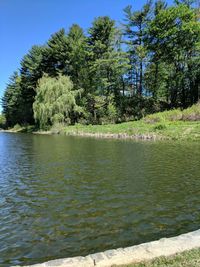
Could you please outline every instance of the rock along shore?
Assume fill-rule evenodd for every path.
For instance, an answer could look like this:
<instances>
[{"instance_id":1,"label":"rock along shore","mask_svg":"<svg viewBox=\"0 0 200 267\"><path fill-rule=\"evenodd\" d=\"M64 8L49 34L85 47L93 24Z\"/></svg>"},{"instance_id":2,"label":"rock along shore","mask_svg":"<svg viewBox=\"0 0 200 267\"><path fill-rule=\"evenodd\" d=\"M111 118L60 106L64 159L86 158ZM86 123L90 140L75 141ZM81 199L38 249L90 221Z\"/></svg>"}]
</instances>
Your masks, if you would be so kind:
<instances>
[{"instance_id":1,"label":"rock along shore","mask_svg":"<svg viewBox=\"0 0 200 267\"><path fill-rule=\"evenodd\" d=\"M79 133L73 132L68 133L66 134L72 136L92 137L106 139L125 139L142 140L167 140L164 137L153 134L139 134L129 135L125 133L95 133L77 132Z\"/></svg>"},{"instance_id":2,"label":"rock along shore","mask_svg":"<svg viewBox=\"0 0 200 267\"><path fill-rule=\"evenodd\" d=\"M200 230L195 231L180 235L176 237L167 238L163 238L157 241L154 241L130 247L114 249L103 252L92 254L85 257L76 257L54 260L50 261L40 264L32 265L32 267L95 267L93 266L101 267L110 267L116 265L128 264L151 260L157 257L164 256L170 256L184 251L189 250L200 247Z\"/></svg>"},{"instance_id":3,"label":"rock along shore","mask_svg":"<svg viewBox=\"0 0 200 267\"><path fill-rule=\"evenodd\" d=\"M142 140L147 140L151 141L162 140L169 140L169 138L160 135L152 134L139 134L129 135L125 133L96 133L82 132L80 131L76 132L74 131L65 133L46 131L39 131L37 132L33 132L33 134L44 135L55 135L60 134L68 136L87 137L91 137L99 139L123 139Z\"/></svg>"}]
</instances>

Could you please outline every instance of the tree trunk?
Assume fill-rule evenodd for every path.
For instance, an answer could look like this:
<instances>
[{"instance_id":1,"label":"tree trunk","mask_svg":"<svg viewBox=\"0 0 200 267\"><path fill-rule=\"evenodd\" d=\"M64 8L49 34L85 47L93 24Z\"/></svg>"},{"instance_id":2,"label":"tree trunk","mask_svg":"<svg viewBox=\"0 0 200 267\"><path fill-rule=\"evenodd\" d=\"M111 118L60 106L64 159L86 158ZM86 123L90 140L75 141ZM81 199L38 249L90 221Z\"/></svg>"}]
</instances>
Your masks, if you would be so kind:
<instances>
[{"instance_id":1,"label":"tree trunk","mask_svg":"<svg viewBox=\"0 0 200 267\"><path fill-rule=\"evenodd\" d=\"M143 79L143 64L141 60L140 63L140 69L139 82L138 95L142 96L140 95L142 95L142 91L143 87L142 89L143 85L142 87Z\"/></svg>"}]
</instances>

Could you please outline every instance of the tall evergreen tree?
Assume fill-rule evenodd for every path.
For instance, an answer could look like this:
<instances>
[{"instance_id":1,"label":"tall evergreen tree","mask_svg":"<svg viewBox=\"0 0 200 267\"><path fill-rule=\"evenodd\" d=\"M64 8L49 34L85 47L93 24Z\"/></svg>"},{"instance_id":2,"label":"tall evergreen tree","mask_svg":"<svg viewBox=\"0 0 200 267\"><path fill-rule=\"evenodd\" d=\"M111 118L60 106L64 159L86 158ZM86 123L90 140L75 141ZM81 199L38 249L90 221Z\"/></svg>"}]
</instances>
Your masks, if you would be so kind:
<instances>
[{"instance_id":1,"label":"tall evergreen tree","mask_svg":"<svg viewBox=\"0 0 200 267\"><path fill-rule=\"evenodd\" d=\"M198 2L198 0L174 0L175 4L180 5L178 4L183 4L188 6L189 7L190 7L194 4Z\"/></svg>"},{"instance_id":2,"label":"tall evergreen tree","mask_svg":"<svg viewBox=\"0 0 200 267\"><path fill-rule=\"evenodd\" d=\"M149 54L149 58L148 63L144 72L144 81L146 90L152 95L155 100L159 97L161 97L164 101L163 97L167 97L166 86L166 81L167 75L168 73L166 64L162 61L161 57L161 51L157 49L158 50L153 50L155 49L151 47L151 40L155 37L150 34L149 36L148 33L148 27L149 23L147 24L146 33L147 37L145 41L146 46ZM153 17L157 16L161 10L165 10L167 7L167 3L163 0L159 0L155 2L153 12Z\"/></svg>"},{"instance_id":3,"label":"tall evergreen tree","mask_svg":"<svg viewBox=\"0 0 200 267\"><path fill-rule=\"evenodd\" d=\"M89 36L88 40L90 52L90 71L92 79L91 80L91 84L94 92L101 95L108 95L112 93L117 95L121 88L123 80L123 76L125 73L128 65L126 55L122 52L120 48L119 43L120 34L115 25L115 22L108 17L100 17L94 20L92 27L89 30Z\"/></svg>"},{"instance_id":4,"label":"tall evergreen tree","mask_svg":"<svg viewBox=\"0 0 200 267\"><path fill-rule=\"evenodd\" d=\"M67 37L67 46L66 53L68 60L68 69L67 69L65 74L69 75L74 83L75 87L80 88L84 88L86 91L86 88L88 84L88 78L89 74L88 73L87 44L87 40L82 28L78 25L77 24L73 24L70 28Z\"/></svg>"},{"instance_id":5,"label":"tall evergreen tree","mask_svg":"<svg viewBox=\"0 0 200 267\"><path fill-rule=\"evenodd\" d=\"M67 37L64 29L62 29L57 32L51 35L50 39L47 41L47 45L45 48L43 53L44 55L43 59L43 63L45 67L45 73L47 73L51 76L54 77L58 75L59 73L63 73L68 74L69 70L68 66L69 62L68 55L67 56L68 46Z\"/></svg>"},{"instance_id":6,"label":"tall evergreen tree","mask_svg":"<svg viewBox=\"0 0 200 267\"><path fill-rule=\"evenodd\" d=\"M17 71L15 71L11 76L8 84L5 91L4 96L2 99L3 112L5 115L7 126L13 126L18 123L21 122L21 123L26 122L24 119L25 118L24 109L24 100L22 96L22 92L20 84L21 80L21 79Z\"/></svg>"},{"instance_id":7,"label":"tall evergreen tree","mask_svg":"<svg viewBox=\"0 0 200 267\"><path fill-rule=\"evenodd\" d=\"M34 123L33 112L33 102L36 114L50 114L45 123L53 123L63 112L65 106L70 106L67 98L73 95L72 91L82 92L81 97L76 98L76 107L82 107L82 119L90 123L102 123L108 121L108 115L114 122L118 111L122 118L134 116L138 118L142 116L141 109L148 107L148 98L153 97L149 103L159 100L165 101L173 107L179 106L186 107L198 101L200 97L200 30L199 13L196 1L190 0L175 0L175 6L167 7L165 0L156 0L153 8L152 1L148 0L141 10L134 12L131 6L125 7L124 44L122 42L122 33L116 26L115 21L107 16L95 18L86 36L78 25L73 24L67 33L62 29L52 35L44 46L33 46L21 61L20 73L14 73L9 82L3 98L3 109L9 126L19 123ZM43 101L47 101L51 94L55 102L64 93L64 102L59 102L62 107L62 112L49 113L49 105L56 109L55 103L44 105ZM70 118L73 123L79 119L80 114L70 111ZM74 86L70 87L68 82L63 82L66 77L71 80ZM69 89L67 93L63 90L64 84ZM44 82L38 87L39 81L42 77ZM133 97L128 96L127 89L131 91ZM38 98L40 89L40 93L44 98ZM38 109L34 104L39 103ZM45 72L48 76L43 78ZM62 115L66 118L68 113Z\"/></svg>"},{"instance_id":8,"label":"tall evergreen tree","mask_svg":"<svg viewBox=\"0 0 200 267\"><path fill-rule=\"evenodd\" d=\"M184 107L198 101L199 95L199 88L197 85L197 78L195 72L191 73L193 69L192 64L199 62L199 54L200 24L197 20L195 12L186 5L180 4L180 5L168 8L160 11L151 23L149 29L149 34L151 37L151 48L153 53L155 54L159 52L160 59L169 66L169 72L168 87L170 99L172 106L180 105Z\"/></svg>"},{"instance_id":9,"label":"tall evergreen tree","mask_svg":"<svg viewBox=\"0 0 200 267\"><path fill-rule=\"evenodd\" d=\"M20 74L21 76L21 81L20 83L22 92L22 96L24 100L24 121L31 124L34 123L32 106L34 101L34 96L35 98L37 84L38 80L42 77L45 67L43 64L44 51L45 47L39 46L33 46L28 53L23 58L21 62Z\"/></svg>"},{"instance_id":10,"label":"tall evergreen tree","mask_svg":"<svg viewBox=\"0 0 200 267\"><path fill-rule=\"evenodd\" d=\"M152 2L153 1L149 0L143 7L140 11L132 11L132 6L127 6L124 10L126 24L125 22L124 27L125 25L124 34L126 38L125 44L126 43L128 48L127 52L129 55L130 63L131 67L128 74L128 78L131 89L139 95L142 95L143 87L143 78L145 63L147 55L147 51L145 46L146 30L147 23L149 22Z\"/></svg>"},{"instance_id":11,"label":"tall evergreen tree","mask_svg":"<svg viewBox=\"0 0 200 267\"><path fill-rule=\"evenodd\" d=\"M89 31L88 43L89 49L89 63L90 67L89 71L90 75L90 93L93 94L88 96L87 101L90 110L95 118L95 106L100 105L97 103L103 103L100 108L104 107L104 115L106 114L110 105L111 107L110 99L113 99L113 95L115 100L112 100L112 105L119 105L120 101L120 92L124 86L124 76L127 71L128 67L128 60L126 54L122 51L121 46L121 32L117 28L114 20L112 20L108 17L100 17L95 19ZM98 99L101 95L102 100Z\"/></svg>"}]
</instances>

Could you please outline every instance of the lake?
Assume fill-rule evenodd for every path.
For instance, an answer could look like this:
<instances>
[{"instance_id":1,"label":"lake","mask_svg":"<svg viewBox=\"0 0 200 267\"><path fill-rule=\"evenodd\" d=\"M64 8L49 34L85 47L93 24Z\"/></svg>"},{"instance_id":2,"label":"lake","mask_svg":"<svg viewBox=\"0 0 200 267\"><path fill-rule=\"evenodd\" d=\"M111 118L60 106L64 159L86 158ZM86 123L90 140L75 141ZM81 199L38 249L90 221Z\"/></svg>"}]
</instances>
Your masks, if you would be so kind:
<instances>
[{"instance_id":1,"label":"lake","mask_svg":"<svg viewBox=\"0 0 200 267\"><path fill-rule=\"evenodd\" d=\"M88 138L57 136L48 136L24 134L0 133L0 266L23 265L38 263L53 259L84 255L109 249L129 246L165 237L173 236L200 228L200 142L137 142L125 140L108 140Z\"/></svg>"}]
</instances>

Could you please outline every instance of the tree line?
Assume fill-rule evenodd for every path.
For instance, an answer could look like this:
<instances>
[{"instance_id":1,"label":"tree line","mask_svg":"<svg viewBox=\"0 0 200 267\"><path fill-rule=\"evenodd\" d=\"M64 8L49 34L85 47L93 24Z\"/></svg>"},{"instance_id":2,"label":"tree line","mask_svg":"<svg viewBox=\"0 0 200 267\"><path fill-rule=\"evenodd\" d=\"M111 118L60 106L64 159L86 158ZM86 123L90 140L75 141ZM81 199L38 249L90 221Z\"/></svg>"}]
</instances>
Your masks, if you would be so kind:
<instances>
[{"instance_id":1,"label":"tree line","mask_svg":"<svg viewBox=\"0 0 200 267\"><path fill-rule=\"evenodd\" d=\"M129 5L124 10L124 17L118 27L113 19L107 16L95 18L91 26L86 33L78 24L73 24L67 32L63 29L53 34L43 46L34 45L22 59L20 65L20 69L14 72L9 81L2 99L3 113L5 114L7 126L13 126L17 124L34 124L42 128L48 127L56 123L76 124L74 123L93 124L113 123L138 119L149 113L178 107L185 108L197 102L200 97L200 27L198 2L191 0L175 0L174 5L170 6L163 0L152 1L148 0L141 10L136 11Z\"/></svg>"}]
</instances>

